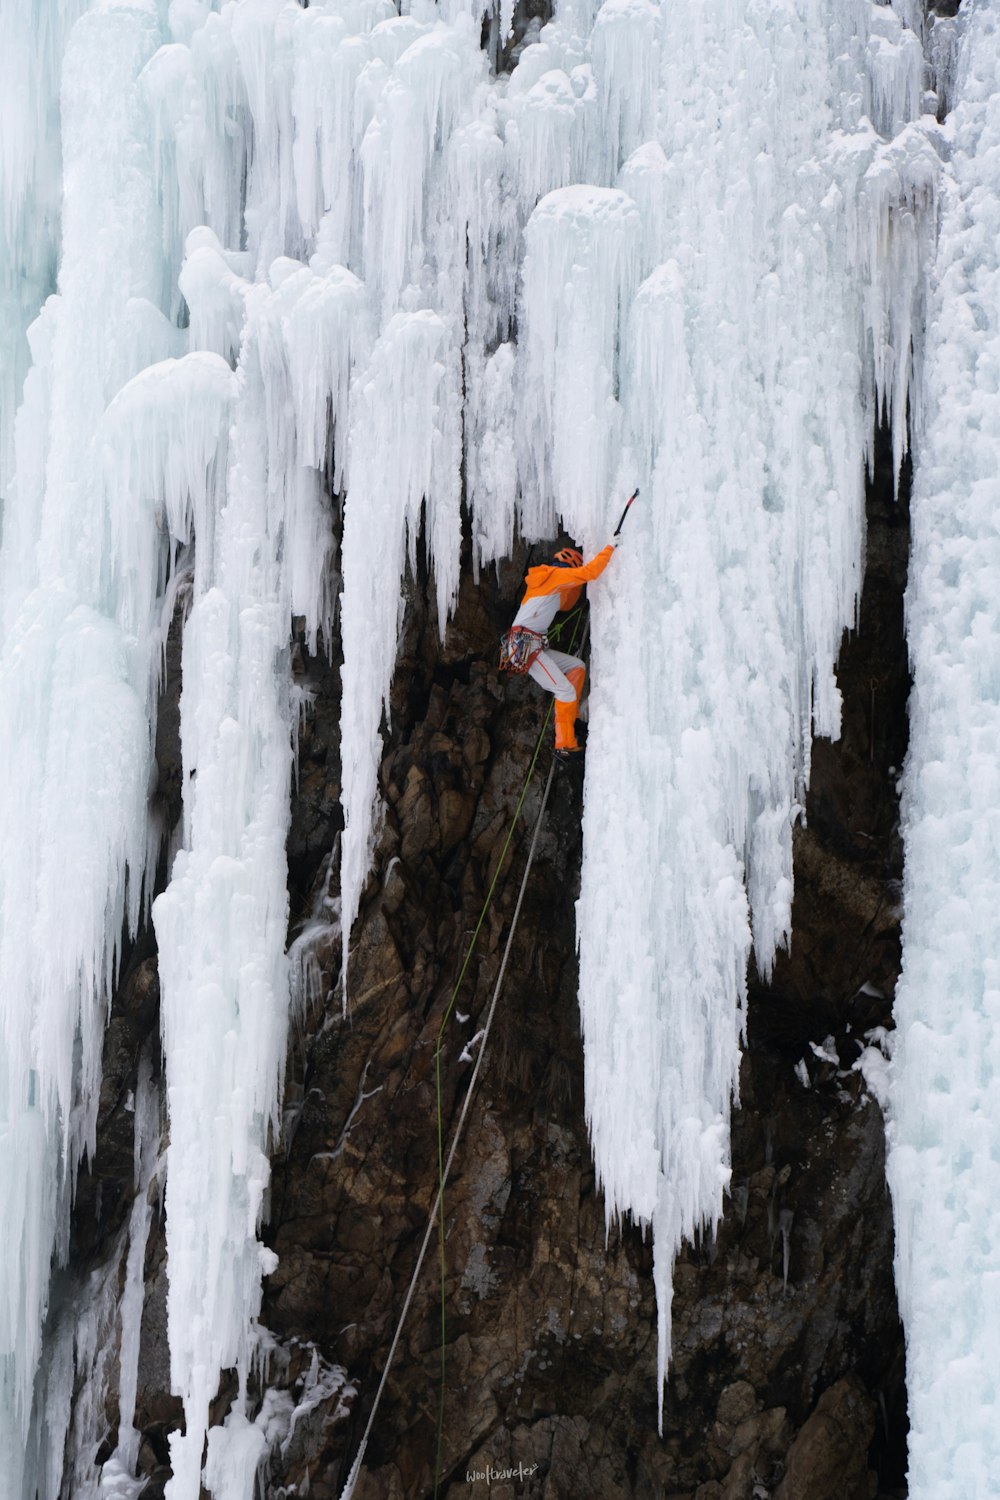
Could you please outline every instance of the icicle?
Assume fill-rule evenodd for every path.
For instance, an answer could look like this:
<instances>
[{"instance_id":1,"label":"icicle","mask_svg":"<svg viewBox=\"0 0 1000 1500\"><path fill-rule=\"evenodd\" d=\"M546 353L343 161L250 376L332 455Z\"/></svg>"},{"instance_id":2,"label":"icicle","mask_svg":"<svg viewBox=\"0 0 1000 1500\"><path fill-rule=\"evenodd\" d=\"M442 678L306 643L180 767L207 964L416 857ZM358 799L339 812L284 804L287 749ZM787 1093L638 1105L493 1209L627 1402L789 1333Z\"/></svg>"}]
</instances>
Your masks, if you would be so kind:
<instances>
[{"instance_id":1,"label":"icicle","mask_svg":"<svg viewBox=\"0 0 1000 1500\"><path fill-rule=\"evenodd\" d=\"M380 94L359 151L364 174L364 264L366 281L380 298L384 316L390 314L406 284L419 280L424 252L425 190L438 138L447 139L482 78L486 63L470 30L465 27L438 28L418 38L404 51Z\"/></svg>"},{"instance_id":2,"label":"icicle","mask_svg":"<svg viewBox=\"0 0 1000 1500\"><path fill-rule=\"evenodd\" d=\"M920 421L920 401L914 378L914 343L920 339L924 322L923 296L927 273L927 255L931 242L927 227L934 223L939 159L932 138L924 128L908 125L889 143L876 150L861 182L861 215L858 225L857 261L868 286L866 321L872 335L875 395L879 410L892 425L894 474L898 477L908 438L908 421Z\"/></svg>"},{"instance_id":3,"label":"icicle","mask_svg":"<svg viewBox=\"0 0 1000 1500\"><path fill-rule=\"evenodd\" d=\"M355 365L364 361L372 343L367 295L360 281L341 266L333 265L322 275L305 274L300 283L301 291L287 315L285 334L289 352L291 390L296 412L299 463L319 470L324 467L329 443L333 448L332 484L337 492L344 487L350 413L350 379Z\"/></svg>"},{"instance_id":4,"label":"icicle","mask_svg":"<svg viewBox=\"0 0 1000 1500\"><path fill-rule=\"evenodd\" d=\"M659 69L659 7L650 0L606 0L598 12L592 35L594 70L601 101L608 153L607 176L612 179L625 158L653 137L655 130L657 80Z\"/></svg>"},{"instance_id":5,"label":"icicle","mask_svg":"<svg viewBox=\"0 0 1000 1500\"><path fill-rule=\"evenodd\" d=\"M866 111L878 132L889 137L922 112L925 63L919 28L913 30L890 5L872 4L869 14L868 61L866 101Z\"/></svg>"},{"instance_id":6,"label":"icicle","mask_svg":"<svg viewBox=\"0 0 1000 1500\"><path fill-rule=\"evenodd\" d=\"M513 345L505 342L484 362L474 393L470 398L469 488L474 500L476 550L478 563L490 562L506 556L513 543L518 479L516 462L511 461L515 442L517 406L515 392L516 359Z\"/></svg>"},{"instance_id":7,"label":"icicle","mask_svg":"<svg viewBox=\"0 0 1000 1500\"><path fill-rule=\"evenodd\" d=\"M225 471L227 426L236 383L226 362L216 355L199 352L148 366L119 392L104 416L98 436L102 456L104 485L114 516L145 505L155 527L113 527L112 534L123 597L121 612L124 624L135 633L153 628L155 601L160 590L164 527L175 543L187 544L196 534L201 545L196 561L196 586L200 586L212 552L215 515Z\"/></svg>"},{"instance_id":8,"label":"icicle","mask_svg":"<svg viewBox=\"0 0 1000 1500\"><path fill-rule=\"evenodd\" d=\"M620 443L619 412L616 397L621 310L631 301L636 277L639 216L634 202L619 190L574 186L549 193L536 208L526 230L523 296L527 317L521 344L523 458L520 465L525 492L524 525L528 536L551 535L556 509L574 513L581 534L596 539L606 513Z\"/></svg>"},{"instance_id":9,"label":"icicle","mask_svg":"<svg viewBox=\"0 0 1000 1500\"><path fill-rule=\"evenodd\" d=\"M351 478L343 535L341 619L344 648L341 758L345 820L341 864L341 896L345 934L350 931L369 863L381 746L380 721L388 702L402 608L401 582L407 559L414 571L423 508L428 557L435 570L439 628L441 633L457 593L460 532L460 460L458 373L446 326L434 312L422 311L394 316L380 338L361 383L351 436ZM345 941L344 976L348 957Z\"/></svg>"},{"instance_id":10,"label":"icicle","mask_svg":"<svg viewBox=\"0 0 1000 1500\"><path fill-rule=\"evenodd\" d=\"M60 163L59 87L63 48L71 27L85 7L85 0L25 0L24 4L5 5L0 16L0 498L6 494L12 471L14 418L28 364L26 332L54 284L60 219L59 188Z\"/></svg>"},{"instance_id":11,"label":"icicle","mask_svg":"<svg viewBox=\"0 0 1000 1500\"><path fill-rule=\"evenodd\" d=\"M529 69L520 69L533 61L526 56L514 77L511 90L512 115L507 130L507 140L516 152L522 198L530 207L544 193L572 182L581 162L580 91L561 68L549 68L528 88Z\"/></svg>"}]
</instances>

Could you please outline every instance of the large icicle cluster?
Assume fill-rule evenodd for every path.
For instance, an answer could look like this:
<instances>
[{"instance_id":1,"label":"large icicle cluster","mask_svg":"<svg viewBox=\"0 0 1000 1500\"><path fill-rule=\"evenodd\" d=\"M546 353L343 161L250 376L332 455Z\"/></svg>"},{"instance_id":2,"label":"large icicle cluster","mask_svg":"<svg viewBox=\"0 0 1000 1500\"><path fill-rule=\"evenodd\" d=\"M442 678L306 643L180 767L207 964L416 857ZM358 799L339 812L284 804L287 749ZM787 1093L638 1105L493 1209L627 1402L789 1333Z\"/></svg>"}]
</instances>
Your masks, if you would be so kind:
<instances>
[{"instance_id":1,"label":"large icicle cluster","mask_svg":"<svg viewBox=\"0 0 1000 1500\"><path fill-rule=\"evenodd\" d=\"M592 140L618 143L616 187L564 187L545 196L527 224L521 319L523 513L530 532L551 533L555 515L592 545L607 533L611 489L643 488L616 570L594 595L594 666L579 924L587 1112L609 1217L624 1212L653 1227L663 1375L669 1349L672 1264L681 1241L718 1217L728 1176L728 1113L737 1082L742 1003L751 939L763 975L788 934L792 888L791 832L807 777L810 734L840 732L833 664L860 585L864 457L878 393L889 411L906 412L912 320L919 305L921 236L913 214L932 189L934 150L913 125L885 144L871 118L891 133L920 105L920 42L891 10L701 5L695 14L629 4L602 8L590 45L601 108ZM657 109L630 85L647 77L650 49L659 49ZM888 298L879 280L891 265L895 278Z\"/></svg>"},{"instance_id":2,"label":"large icicle cluster","mask_svg":"<svg viewBox=\"0 0 1000 1500\"><path fill-rule=\"evenodd\" d=\"M0 1273L0 1469L13 1496L33 1482L22 1470L51 1258L65 1255L70 1192L81 1155L93 1145L105 1009L123 926L135 931L140 916L144 878L156 849L156 830L147 815L155 699L151 691L152 619L128 619L112 537L141 552L155 520L126 493L107 490L94 437L110 399L139 364L156 357L175 332L148 300L159 262L159 220L152 180L148 125L136 77L159 43L155 18L142 9L105 8L84 16L70 34L62 78L65 173L59 294L50 298L31 331L33 362L16 425L17 478L6 494L0 582L4 626L0 650L0 934L0 1193L5 1233ZM43 199L54 186L35 184Z\"/></svg>"},{"instance_id":3,"label":"large icicle cluster","mask_svg":"<svg viewBox=\"0 0 1000 1500\"><path fill-rule=\"evenodd\" d=\"M1 1463L29 1497L35 1476L20 1473L51 1258L64 1250L69 1188L93 1132L102 1020L123 921L134 930L160 838L147 804L160 655L183 568L192 577L183 637L184 814L165 891L156 903L169 1126L166 1197L172 1387L185 1403L186 1434L173 1437L170 1500L196 1500L202 1479L224 1500L248 1500L265 1437L245 1406L267 1255L258 1239L282 1074L289 993L285 855L295 704L287 670L290 616L330 639L338 566L343 647L341 902L346 939L357 911L378 818L377 773L407 570L422 534L443 631L458 588L463 498L468 504L476 569L506 555L516 530L544 539L564 525L589 549L605 539L626 490L643 486L624 550L597 592L580 923L587 1110L609 1211L654 1226L662 1372L666 1366L673 1253L721 1209L750 935L764 973L789 927L791 829L807 777L809 734L839 729L833 661L860 584L863 460L878 399L903 427L920 295L920 214L933 192L932 148L918 126L923 64L913 0L705 0L692 12L643 0L564 0L547 26L533 25L510 78L490 77L478 4L417 0L400 16L390 0L96 0L54 7L33 0L31 19L52 21L43 60L2 106L19 123L4 143L0 252L29 268L17 314L23 330L44 291L54 232L25 260L31 220L50 202L62 211L58 292L34 323L3 536L0 785L6 839L0 850L0 1203L22 1231L0 1262ZM200 1472L209 1405L222 1368L236 1367L241 1391ZM31 34L5 9L4 83ZM0 395L9 411L24 363L16 328ZM113 1481L124 1494L135 1447L123 1429ZM61 83L63 179L57 177L61 35L69 34ZM510 31L506 2L493 24L495 45ZM344 509L340 557L332 543L335 508Z\"/></svg>"},{"instance_id":4,"label":"large icicle cluster","mask_svg":"<svg viewBox=\"0 0 1000 1500\"><path fill-rule=\"evenodd\" d=\"M890 1067L888 1172L895 1208L897 1285L906 1339L909 1400L909 1494L916 1500L951 1500L995 1492L1000 1465L1000 1408L995 1355L1000 1319L1000 1020L1000 535L1000 224L996 164L1000 147L1000 31L994 6L971 6L959 61L955 108L945 127L949 166L943 177L939 243L929 311L925 372L925 427L917 433L912 507L913 551L906 605L912 682L910 748L903 788L905 852L903 973L897 990L895 1048Z\"/></svg>"}]
</instances>

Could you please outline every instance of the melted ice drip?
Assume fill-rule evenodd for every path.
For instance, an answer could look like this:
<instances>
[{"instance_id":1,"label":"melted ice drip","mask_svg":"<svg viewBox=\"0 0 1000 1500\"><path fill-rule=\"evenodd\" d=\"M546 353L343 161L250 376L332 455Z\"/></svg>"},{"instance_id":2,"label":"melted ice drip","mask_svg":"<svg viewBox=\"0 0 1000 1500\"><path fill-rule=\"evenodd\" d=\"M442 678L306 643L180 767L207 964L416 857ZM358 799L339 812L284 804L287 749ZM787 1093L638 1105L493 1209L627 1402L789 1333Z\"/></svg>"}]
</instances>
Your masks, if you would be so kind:
<instances>
[{"instance_id":1,"label":"melted ice drip","mask_svg":"<svg viewBox=\"0 0 1000 1500\"><path fill-rule=\"evenodd\" d=\"M589 548L604 541L627 490L642 484L622 552L594 592L591 721L580 920L587 1111L609 1212L654 1225L662 1376L669 1348L670 1273L678 1244L720 1213L751 931L763 973L789 930L792 825L807 777L809 736L840 725L833 662L860 585L863 462L878 401L901 422L912 383L911 332L920 328L921 213L933 195L934 152L918 126L923 63L913 3L710 0L684 15L646 0L566 0L504 80L489 77L477 9L454 0L397 15L389 0L224 0L99 0L71 32L64 81L64 233L59 293L35 323L3 549L3 707L18 736L0 739L5 825L24 830L0 865L4 1002L1 1101L15 1165L0 1161L0 1198L25 1234L0 1271L6 1445L17 1458L37 1357L48 1264L76 1163L92 1132L103 1008L123 916L134 927L157 834L146 804L164 608L177 549L194 544L193 600L183 639L184 820L168 887L156 904L170 1135L166 1195L172 1388L184 1401L187 1434L173 1438L171 1500L196 1500L202 1477L224 1500L248 1500L266 1438L246 1409L263 1275L274 1263L258 1236L279 1101L289 1000L285 853L294 715L287 663L290 615L329 640L338 561L343 649L341 906L346 937L357 913L378 815L378 771L407 570L422 530L442 634L459 584L463 463L476 569L563 524ZM200 1468L209 1405L223 1367L237 1368L240 1394ZM127 1486L134 1445L123 1431L113 1484ZM333 558L333 508L343 505L343 551ZM81 893L67 917L66 866Z\"/></svg>"},{"instance_id":2,"label":"melted ice drip","mask_svg":"<svg viewBox=\"0 0 1000 1500\"><path fill-rule=\"evenodd\" d=\"M970 7L959 54L954 110L944 128L950 150L942 184L940 234L927 323L925 426L916 435L912 558L906 601L909 649L914 678L910 704L910 748L903 786L905 849L903 972L897 989L895 1047L890 1066L888 1174L895 1210L897 1288L906 1337L909 1429L908 1493L916 1500L948 1500L992 1492L1000 1466L1000 1427L994 1350L1000 1318L1000 1055L1000 956L997 927L1000 776L1000 619L998 608L997 472L1000 465L1000 264L995 162L1000 146L1000 44L995 13L983 5Z\"/></svg>"}]
</instances>

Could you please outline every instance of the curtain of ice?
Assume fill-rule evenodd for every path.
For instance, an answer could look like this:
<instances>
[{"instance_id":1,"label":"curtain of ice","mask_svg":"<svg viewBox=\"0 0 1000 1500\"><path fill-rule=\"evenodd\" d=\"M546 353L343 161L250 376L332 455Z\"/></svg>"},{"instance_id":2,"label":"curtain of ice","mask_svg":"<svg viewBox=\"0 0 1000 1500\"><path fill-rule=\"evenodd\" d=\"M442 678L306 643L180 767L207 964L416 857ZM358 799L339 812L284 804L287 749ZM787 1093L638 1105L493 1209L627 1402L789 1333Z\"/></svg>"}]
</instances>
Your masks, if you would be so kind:
<instances>
[{"instance_id":1,"label":"curtain of ice","mask_svg":"<svg viewBox=\"0 0 1000 1500\"><path fill-rule=\"evenodd\" d=\"M982 2L968 8L952 114L944 128L949 146L925 355L925 429L917 435L912 509L913 549L906 603L908 642L914 677L910 713L910 747L903 785L905 850L903 970L896 996L895 1048L890 1067L888 1172L895 1209L897 1286L906 1338L910 1422L908 1492L916 1500L950 1500L994 1491L1000 1467L996 1342L1000 1319L1000 950L996 917L1000 890L1000 532L1000 266L996 160L1000 149L1000 32L996 7Z\"/></svg>"},{"instance_id":2,"label":"curtain of ice","mask_svg":"<svg viewBox=\"0 0 1000 1500\"><path fill-rule=\"evenodd\" d=\"M832 673L842 633L854 620L863 538L863 465L877 397L903 429L921 277L919 213L930 193L933 148L908 120L921 104L921 43L892 10L812 4L703 4L694 12L612 0L600 10L589 44L593 88L572 88L581 44L570 19L548 45L545 65L560 63L571 87L549 95L574 101L584 161L616 187L560 187L543 198L528 223L519 322L522 511L529 534L551 534L557 517L592 549L606 539L620 503L638 481L643 497L628 519L625 546L592 595L593 668L579 927L587 1114L609 1219L626 1212L653 1227L662 1389L669 1349L672 1264L681 1241L717 1220L728 1175L729 1105L736 1093L745 978L751 943L763 975L788 935L792 889L791 832L807 780L810 735L839 733L839 693Z\"/></svg>"},{"instance_id":3,"label":"curtain of ice","mask_svg":"<svg viewBox=\"0 0 1000 1500\"><path fill-rule=\"evenodd\" d=\"M153 555L153 514L105 485L98 434L105 405L139 364L164 352L172 331L148 300L159 270L159 229L145 119L136 78L158 42L155 16L143 5L96 10L76 24L68 43L62 80L65 176L58 295L50 298L30 332L33 361L17 423L17 477L7 490L0 578L3 618L0 649L0 954L0 1204L5 1230L0 1269L0 1470L12 1496L34 1482L24 1471L26 1438L51 1259L66 1253L70 1193L78 1162L93 1143L104 1018L123 926L135 931L156 831L146 818L154 710L150 668L152 619L130 614L111 538L129 536L134 550ZM40 219L31 231L45 241L44 205L56 197L55 185L40 175L56 148L42 139L38 160L14 185L14 219L33 201ZM55 35L73 7L28 6L28 25L36 24L46 69L57 66ZM59 80L30 75L6 81L34 92L26 131L51 119ZM6 71L26 61L16 50L2 59ZM5 153L25 147L17 135L4 140ZM8 235L7 252L17 257L23 245ZM8 158L3 189L12 188Z\"/></svg>"},{"instance_id":4,"label":"curtain of ice","mask_svg":"<svg viewBox=\"0 0 1000 1500\"><path fill-rule=\"evenodd\" d=\"M197 1496L208 1410L222 1367L237 1366L241 1394L223 1429L212 1432L204 1478L217 1495L248 1495L264 1439L247 1420L244 1401L263 1271L270 1265L256 1238L283 1060L288 988L283 948L290 711L285 653L290 613L304 614L312 639L332 619L326 559L333 527L317 470L345 497L340 613L345 651L342 739L345 821L341 878L344 908L353 915L367 867L375 806L378 732L395 656L405 561L414 567L421 525L434 572L442 631L457 588L460 533L462 327L492 327L489 315L464 302L465 245L454 225L467 200L486 205L493 184L478 171L491 145L459 129L472 124L486 71L475 28L464 14L446 25L432 8L401 19L385 1L301 8L259 0L180 24L145 72L162 186L170 258L187 236L179 283L189 308L191 343L238 361L225 505L211 535L196 523L196 599L184 640L185 843L154 915L159 939L171 1137L166 1169L172 1386L184 1399L188 1432L173 1440L172 1500ZM475 221L484 257L491 248L486 210ZM230 188L246 172L242 222Z\"/></svg>"}]
</instances>

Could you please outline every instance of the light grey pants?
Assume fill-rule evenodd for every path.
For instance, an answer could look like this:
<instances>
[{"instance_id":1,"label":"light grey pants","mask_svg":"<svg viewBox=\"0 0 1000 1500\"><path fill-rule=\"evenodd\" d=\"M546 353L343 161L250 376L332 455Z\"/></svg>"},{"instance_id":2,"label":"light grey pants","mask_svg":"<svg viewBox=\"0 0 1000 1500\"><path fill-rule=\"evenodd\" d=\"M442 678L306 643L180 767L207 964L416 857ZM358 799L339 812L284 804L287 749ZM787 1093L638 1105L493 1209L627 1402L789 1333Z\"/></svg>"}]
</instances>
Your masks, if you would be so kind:
<instances>
[{"instance_id":1,"label":"light grey pants","mask_svg":"<svg viewBox=\"0 0 1000 1500\"><path fill-rule=\"evenodd\" d=\"M567 703L575 702L577 695L573 685L565 674L575 668L580 668L585 665L580 659L566 653L555 650L545 650L538 655L528 669L530 677L545 690L553 693L557 701Z\"/></svg>"}]
</instances>

